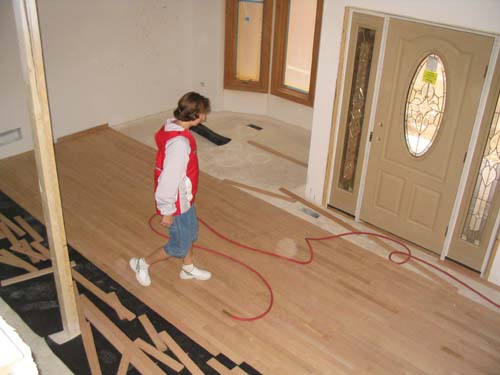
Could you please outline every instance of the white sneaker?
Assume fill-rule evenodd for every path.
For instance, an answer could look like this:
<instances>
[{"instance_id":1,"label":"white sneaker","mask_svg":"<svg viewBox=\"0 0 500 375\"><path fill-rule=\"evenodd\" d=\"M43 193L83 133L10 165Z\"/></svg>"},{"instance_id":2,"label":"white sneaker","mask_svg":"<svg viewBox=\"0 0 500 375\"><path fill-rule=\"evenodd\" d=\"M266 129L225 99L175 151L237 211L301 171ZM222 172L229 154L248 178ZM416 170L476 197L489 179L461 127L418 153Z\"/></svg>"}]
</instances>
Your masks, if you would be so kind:
<instances>
[{"instance_id":1,"label":"white sneaker","mask_svg":"<svg viewBox=\"0 0 500 375\"><path fill-rule=\"evenodd\" d=\"M135 273L137 281L143 286L149 286L151 283L151 277L150 279L148 268L149 270L149 266L144 260L144 258L137 258L135 257L130 259L129 263L130 267Z\"/></svg>"},{"instance_id":2,"label":"white sneaker","mask_svg":"<svg viewBox=\"0 0 500 375\"><path fill-rule=\"evenodd\" d=\"M192 265L184 265L181 270L180 273L180 278L184 280L190 279L203 280L207 280L211 278L212 274L208 271L200 269L191 264Z\"/></svg>"}]
</instances>

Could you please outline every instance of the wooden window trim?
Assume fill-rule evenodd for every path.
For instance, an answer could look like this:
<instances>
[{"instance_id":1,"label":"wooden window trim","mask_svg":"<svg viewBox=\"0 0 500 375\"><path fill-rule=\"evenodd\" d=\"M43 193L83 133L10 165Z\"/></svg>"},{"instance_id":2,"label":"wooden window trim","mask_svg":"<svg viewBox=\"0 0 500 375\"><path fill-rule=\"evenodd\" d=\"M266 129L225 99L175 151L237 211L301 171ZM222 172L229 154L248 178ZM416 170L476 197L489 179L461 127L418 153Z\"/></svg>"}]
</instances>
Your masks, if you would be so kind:
<instances>
[{"instance_id":1,"label":"wooden window trim","mask_svg":"<svg viewBox=\"0 0 500 375\"><path fill-rule=\"evenodd\" d=\"M285 86L284 83L284 77L285 69L287 32L289 8L289 0L276 0L275 22L273 48L273 57L271 87L271 94L308 106L312 107L314 103L314 96L316 83L317 65L322 17L323 7L323 0L317 0L316 22L315 24L311 71L309 93L303 93Z\"/></svg>"},{"instance_id":2,"label":"wooden window trim","mask_svg":"<svg viewBox=\"0 0 500 375\"><path fill-rule=\"evenodd\" d=\"M236 36L237 28L238 6L238 0L226 0L225 27L225 45L224 68L224 88L235 90L257 92L267 93L269 85L269 77L270 55L272 23L273 0L265 0L263 11L263 23L261 53L260 76L259 82L239 80L236 77L236 46L237 40Z\"/></svg>"}]
</instances>

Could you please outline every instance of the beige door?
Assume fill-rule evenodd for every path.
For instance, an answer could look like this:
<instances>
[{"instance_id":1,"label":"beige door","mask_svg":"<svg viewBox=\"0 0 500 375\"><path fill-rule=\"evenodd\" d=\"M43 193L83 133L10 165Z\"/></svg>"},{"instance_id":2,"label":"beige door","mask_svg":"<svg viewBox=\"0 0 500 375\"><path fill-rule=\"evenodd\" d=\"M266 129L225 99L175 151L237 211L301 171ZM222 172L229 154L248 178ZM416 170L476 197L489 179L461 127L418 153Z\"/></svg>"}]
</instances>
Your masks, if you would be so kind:
<instances>
[{"instance_id":1,"label":"beige door","mask_svg":"<svg viewBox=\"0 0 500 375\"><path fill-rule=\"evenodd\" d=\"M500 60L494 74L490 91L486 105L476 150L472 162L472 166L456 226L449 251L448 257L473 269L480 271L488 248L500 206L500 198L498 181L500 177Z\"/></svg>"},{"instance_id":2,"label":"beige door","mask_svg":"<svg viewBox=\"0 0 500 375\"><path fill-rule=\"evenodd\" d=\"M377 107L361 214L361 219L438 253L441 251L457 190L476 113L493 39L485 36L414 22L392 19L389 26L382 78Z\"/></svg>"},{"instance_id":3,"label":"beige door","mask_svg":"<svg viewBox=\"0 0 500 375\"><path fill-rule=\"evenodd\" d=\"M335 163L329 204L334 207L354 216L359 189L369 118L373 96L374 83L376 75L384 18L372 15L353 13L349 38L349 45L346 51L347 57L341 107L337 147L335 155Z\"/></svg>"}]
</instances>

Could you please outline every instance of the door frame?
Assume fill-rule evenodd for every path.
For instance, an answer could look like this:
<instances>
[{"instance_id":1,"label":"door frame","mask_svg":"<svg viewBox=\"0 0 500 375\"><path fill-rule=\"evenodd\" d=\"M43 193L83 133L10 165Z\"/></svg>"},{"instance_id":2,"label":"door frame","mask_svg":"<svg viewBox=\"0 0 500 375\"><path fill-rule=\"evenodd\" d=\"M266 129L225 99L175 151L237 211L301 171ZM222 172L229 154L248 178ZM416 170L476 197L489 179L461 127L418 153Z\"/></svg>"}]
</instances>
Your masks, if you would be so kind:
<instances>
[{"instance_id":1,"label":"door frame","mask_svg":"<svg viewBox=\"0 0 500 375\"><path fill-rule=\"evenodd\" d=\"M393 15L352 7L346 7L346 26L343 39L341 52L343 56L338 75L337 99L334 105L332 126L333 130L330 142L330 153L325 182L325 188L324 204L330 203L333 180L338 143L344 141L339 139L342 103L350 98L342 97L346 83L348 51L350 42L349 37L351 30L353 13L359 13L384 18L379 54L374 82L373 95L370 112L364 115L369 117L365 141L364 156L360 162L361 174L354 218L356 222L361 222L361 210L363 203L367 172L367 167L370 154L371 143L369 139L375 125L375 114L377 107L384 61L390 19L397 19L421 23L459 31L467 32L494 38L494 42L490 57L489 63L481 93L466 157L450 219L440 258L442 261L447 257L455 230L461 206L470 174L475 172L472 168L472 161L476 152L481 152L481 148L478 144L481 123L485 114L485 108L489 96L497 61L500 61L500 36L495 34L466 29L413 18ZM496 218L492 233L481 269L481 277L485 276L486 271L500 226L500 211Z\"/></svg>"}]
</instances>

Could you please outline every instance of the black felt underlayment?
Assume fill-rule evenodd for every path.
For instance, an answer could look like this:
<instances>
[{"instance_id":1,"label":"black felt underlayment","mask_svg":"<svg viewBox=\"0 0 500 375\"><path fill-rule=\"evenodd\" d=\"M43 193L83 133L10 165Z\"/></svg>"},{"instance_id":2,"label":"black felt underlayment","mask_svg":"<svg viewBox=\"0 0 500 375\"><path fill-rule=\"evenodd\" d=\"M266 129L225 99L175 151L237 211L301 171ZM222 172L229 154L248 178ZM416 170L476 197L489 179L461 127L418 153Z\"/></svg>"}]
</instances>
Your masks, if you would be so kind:
<instances>
[{"instance_id":1,"label":"black felt underlayment","mask_svg":"<svg viewBox=\"0 0 500 375\"><path fill-rule=\"evenodd\" d=\"M22 319L36 334L44 338L50 348L66 365L74 373L78 375L91 374L81 338L81 335L64 344L58 345L47 336L62 330L62 325L53 274L43 276L0 288L0 296ZM157 332L165 330L191 358L205 374L219 374L206 363L214 356L136 298L75 250L69 246L70 259L76 262L76 270L106 293L115 292L123 305L138 316L146 314ZM137 318L131 321L119 319L115 311L78 283L79 292L85 295L123 332L132 340L140 338L153 345L150 338ZM92 326L95 344L103 374L116 374L122 355ZM44 238L43 245L48 248L45 227L3 192L0 190L0 212L16 224L15 217L20 216ZM252 375L261 374L248 364L244 362L238 365L222 353L214 357L229 369L238 366L248 374ZM2 280L26 273L26 270L0 263L0 279ZM176 374L176 372L154 359L150 357L166 374ZM51 261L41 261L33 266L41 269L51 266ZM0 249L10 249L10 242L4 237L0 242ZM130 364L127 374L139 374L139 372ZM30 258L16 252L15 255L30 263ZM30 242L34 241L27 232L22 238ZM185 367L179 374L191 374ZM176 358L174 354L167 350L166 354Z\"/></svg>"},{"instance_id":2,"label":"black felt underlayment","mask_svg":"<svg viewBox=\"0 0 500 375\"><path fill-rule=\"evenodd\" d=\"M216 133L201 123L191 128L192 131L205 138L216 145L219 146L225 145L231 141L231 139L229 138Z\"/></svg>"}]
</instances>

